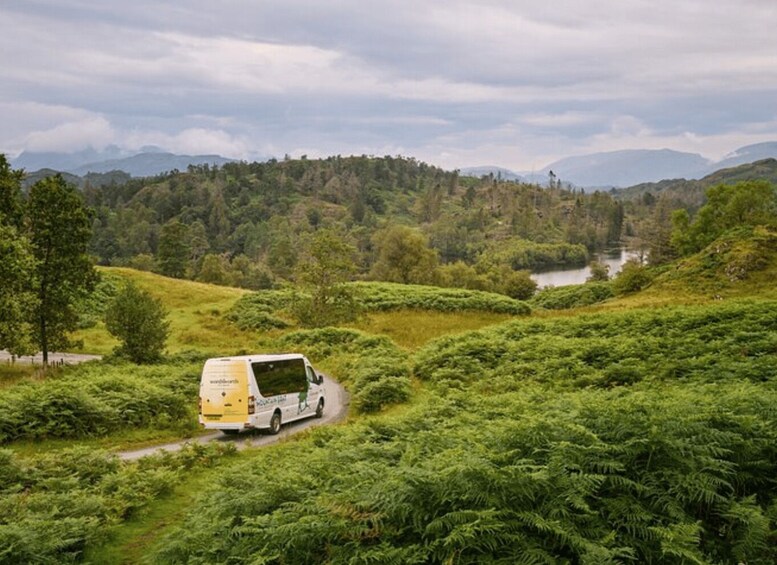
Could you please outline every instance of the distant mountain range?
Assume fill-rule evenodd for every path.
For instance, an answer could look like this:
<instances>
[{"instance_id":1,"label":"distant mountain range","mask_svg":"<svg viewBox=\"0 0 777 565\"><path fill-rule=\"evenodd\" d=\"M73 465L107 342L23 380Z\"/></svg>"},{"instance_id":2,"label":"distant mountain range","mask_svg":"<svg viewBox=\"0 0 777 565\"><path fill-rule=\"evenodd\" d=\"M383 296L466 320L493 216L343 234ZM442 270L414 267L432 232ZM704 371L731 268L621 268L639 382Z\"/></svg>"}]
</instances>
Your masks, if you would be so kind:
<instances>
[{"instance_id":1,"label":"distant mountain range","mask_svg":"<svg viewBox=\"0 0 777 565\"><path fill-rule=\"evenodd\" d=\"M179 155L162 151L157 148L147 148L139 153L130 155L125 154L114 145L101 151L89 149L73 153L44 153L24 152L11 161L12 166L18 169L22 168L31 173L43 169L50 169L82 177L90 173L108 173L114 171L122 171L134 177L153 176L174 170L185 171L189 165L222 165L235 160L216 155Z\"/></svg>"},{"instance_id":2,"label":"distant mountain range","mask_svg":"<svg viewBox=\"0 0 777 565\"><path fill-rule=\"evenodd\" d=\"M718 170L770 158L777 158L777 142L766 142L739 148L719 161L711 161L698 154L667 150L626 150L569 157L553 162L537 173L516 172L496 167L473 167L462 169L461 174L477 177L491 173L507 180L513 179L544 184L548 182L550 171L565 184L570 183L576 187L613 188L627 187L667 179L700 179Z\"/></svg>"},{"instance_id":3,"label":"distant mountain range","mask_svg":"<svg viewBox=\"0 0 777 565\"><path fill-rule=\"evenodd\" d=\"M536 183L546 186L551 171L563 184L586 188L622 188L669 179L700 179L718 170L770 158L777 158L777 142L766 142L739 148L719 161L711 161L698 154L668 150L624 150L569 157L553 162L537 172L516 172L505 168L493 166L470 167L461 169L461 175L477 177L492 174L497 178ZM32 174L45 168L71 174L83 179L89 175L100 175L121 171L133 177L153 176L174 170L185 171L189 165L222 165L235 160L217 155L179 155L163 151L155 147L143 148L140 153L128 155L117 147L112 146L100 151L89 149L73 153L38 153L24 152L10 162L14 168L22 168ZM91 184L103 184L107 178L94 178Z\"/></svg>"}]
</instances>

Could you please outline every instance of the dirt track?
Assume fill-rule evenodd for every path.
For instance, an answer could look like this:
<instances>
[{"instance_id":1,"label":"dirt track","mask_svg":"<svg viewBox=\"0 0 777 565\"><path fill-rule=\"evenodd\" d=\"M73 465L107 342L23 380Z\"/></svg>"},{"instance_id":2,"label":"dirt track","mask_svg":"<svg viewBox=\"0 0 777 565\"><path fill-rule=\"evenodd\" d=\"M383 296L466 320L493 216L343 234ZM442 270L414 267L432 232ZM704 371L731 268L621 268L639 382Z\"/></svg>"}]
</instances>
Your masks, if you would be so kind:
<instances>
[{"instance_id":1,"label":"dirt track","mask_svg":"<svg viewBox=\"0 0 777 565\"><path fill-rule=\"evenodd\" d=\"M194 443L202 444L214 441L234 443L238 449L252 448L271 444L311 427L329 424L343 420L347 414L349 399L348 392L337 382L325 374L324 381L327 402L323 418L309 418L284 425L278 435L271 435L254 431L241 434L237 436L227 436L218 431L191 439L129 451L117 453L120 458L128 461L135 460L162 450L174 452L180 450L185 444Z\"/></svg>"}]
</instances>

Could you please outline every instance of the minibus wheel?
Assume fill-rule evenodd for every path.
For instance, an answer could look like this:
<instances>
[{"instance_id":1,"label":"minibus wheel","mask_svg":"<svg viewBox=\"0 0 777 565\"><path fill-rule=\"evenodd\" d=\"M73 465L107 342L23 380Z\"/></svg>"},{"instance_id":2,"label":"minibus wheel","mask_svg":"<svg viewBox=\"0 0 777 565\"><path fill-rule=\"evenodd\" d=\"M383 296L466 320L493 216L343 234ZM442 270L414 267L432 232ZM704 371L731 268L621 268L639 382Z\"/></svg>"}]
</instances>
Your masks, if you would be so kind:
<instances>
[{"instance_id":1,"label":"minibus wheel","mask_svg":"<svg viewBox=\"0 0 777 565\"><path fill-rule=\"evenodd\" d=\"M324 411L324 400L320 399L317 406L315 413L315 417L320 419L323 415Z\"/></svg>"},{"instance_id":2,"label":"minibus wheel","mask_svg":"<svg viewBox=\"0 0 777 565\"><path fill-rule=\"evenodd\" d=\"M269 432L274 435L279 433L281 426L281 413L276 411L273 415L270 421L270 425Z\"/></svg>"}]
</instances>

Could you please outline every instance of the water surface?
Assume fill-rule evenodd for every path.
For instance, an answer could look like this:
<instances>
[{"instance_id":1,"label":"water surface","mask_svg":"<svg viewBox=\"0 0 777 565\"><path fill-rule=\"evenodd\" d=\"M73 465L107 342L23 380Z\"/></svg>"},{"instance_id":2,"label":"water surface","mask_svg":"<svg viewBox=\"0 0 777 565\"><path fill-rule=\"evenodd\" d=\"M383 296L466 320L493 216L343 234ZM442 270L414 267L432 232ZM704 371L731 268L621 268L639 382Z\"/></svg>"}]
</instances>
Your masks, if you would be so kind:
<instances>
[{"instance_id":1,"label":"water surface","mask_svg":"<svg viewBox=\"0 0 777 565\"><path fill-rule=\"evenodd\" d=\"M590 274L590 270L588 266L575 268L558 269L541 272L532 273L531 278L538 284L538 288L542 288L546 286L560 286L585 283ZM625 249L618 249L611 251L592 255L592 260L597 260L609 266L609 273L611 277L620 271L621 266L629 259L637 256L635 252Z\"/></svg>"}]
</instances>

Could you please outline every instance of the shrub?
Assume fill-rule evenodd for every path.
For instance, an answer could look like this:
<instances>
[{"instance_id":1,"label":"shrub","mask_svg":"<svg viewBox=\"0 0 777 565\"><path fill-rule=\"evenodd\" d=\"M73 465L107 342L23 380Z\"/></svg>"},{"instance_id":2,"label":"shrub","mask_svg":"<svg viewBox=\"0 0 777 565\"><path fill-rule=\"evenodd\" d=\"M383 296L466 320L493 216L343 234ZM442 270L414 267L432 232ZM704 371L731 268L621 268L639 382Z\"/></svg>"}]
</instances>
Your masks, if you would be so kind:
<instances>
[{"instance_id":1,"label":"shrub","mask_svg":"<svg viewBox=\"0 0 777 565\"><path fill-rule=\"evenodd\" d=\"M605 282L609 280L609 274L610 266L600 261L594 261L589 264L590 275L587 279L587 282Z\"/></svg>"},{"instance_id":2,"label":"shrub","mask_svg":"<svg viewBox=\"0 0 777 565\"><path fill-rule=\"evenodd\" d=\"M280 347L300 349L311 357L322 360L328 357L338 356L341 362L339 367L338 378L347 385L354 398L353 405L357 412L376 412L388 405L406 401L410 396L409 368L407 355L398 348L387 336L372 336L356 330L337 328L321 328L323 329L298 331L286 335L279 340Z\"/></svg>"},{"instance_id":3,"label":"shrub","mask_svg":"<svg viewBox=\"0 0 777 565\"><path fill-rule=\"evenodd\" d=\"M410 392L410 380L406 377L398 377L394 378L381 378L368 382L357 391L353 397L354 406L358 412L366 413L379 411L383 407L387 405L405 402L409 398Z\"/></svg>"},{"instance_id":4,"label":"shrub","mask_svg":"<svg viewBox=\"0 0 777 565\"><path fill-rule=\"evenodd\" d=\"M341 301L338 309L347 308L363 312L409 309L429 310L442 312L479 311L520 315L528 315L532 310L526 303L501 294L463 289L392 283L359 282L344 285L349 291L345 300ZM288 289L270 291L261 291L241 297L227 313L226 318L244 330L283 328L289 326L278 314L296 310L297 317L304 318L307 307L312 305L311 296Z\"/></svg>"},{"instance_id":5,"label":"shrub","mask_svg":"<svg viewBox=\"0 0 777 565\"><path fill-rule=\"evenodd\" d=\"M166 319L166 311L160 300L129 282L118 294L106 311L105 318L106 327L111 334L123 343L114 351L119 355L124 356L136 363L152 363L161 359L169 332L169 323Z\"/></svg>"},{"instance_id":6,"label":"shrub","mask_svg":"<svg viewBox=\"0 0 777 565\"><path fill-rule=\"evenodd\" d=\"M648 268L640 263L638 259L629 259L622 265L621 270L615 277L613 281L612 288L615 294L620 295L636 292L648 286L652 281L652 276Z\"/></svg>"},{"instance_id":7,"label":"shrub","mask_svg":"<svg viewBox=\"0 0 777 565\"><path fill-rule=\"evenodd\" d=\"M186 446L178 453L149 457L133 463L121 463L115 455L90 448L72 448L37 457L20 459L7 450L0 451L0 564L32 563L66 563L83 561L85 548L105 540L111 527L130 516L181 481L183 473L194 465L203 466L211 464L219 456L234 451L221 445L203 446Z\"/></svg>"},{"instance_id":8,"label":"shrub","mask_svg":"<svg viewBox=\"0 0 777 565\"><path fill-rule=\"evenodd\" d=\"M189 430L197 424L191 407L195 406L201 361L190 363L134 367L94 362L66 369L64 376L40 382L25 383L0 391L0 443L22 439L96 437L121 429L152 425Z\"/></svg>"},{"instance_id":9,"label":"shrub","mask_svg":"<svg viewBox=\"0 0 777 565\"><path fill-rule=\"evenodd\" d=\"M504 294L518 300L529 300L537 290L537 284L530 276L530 271L523 271L516 271L508 275L504 280L502 290Z\"/></svg>"},{"instance_id":10,"label":"shrub","mask_svg":"<svg viewBox=\"0 0 777 565\"><path fill-rule=\"evenodd\" d=\"M530 307L525 303L500 294L478 291L417 285L405 285L393 283L354 283L360 290L364 311L384 311L400 309L420 309L446 312L467 311L481 311L522 315L528 315L531 311Z\"/></svg>"},{"instance_id":11,"label":"shrub","mask_svg":"<svg viewBox=\"0 0 777 565\"><path fill-rule=\"evenodd\" d=\"M546 288L537 293L531 300L532 305L554 310L575 308L595 304L613 297L612 282L591 282L586 284Z\"/></svg>"},{"instance_id":12,"label":"shrub","mask_svg":"<svg viewBox=\"0 0 777 565\"><path fill-rule=\"evenodd\" d=\"M98 280L92 292L88 292L78 300L77 309L79 316L79 329L94 327L104 317L106 309L118 293L121 279L115 275L98 271Z\"/></svg>"}]
</instances>

